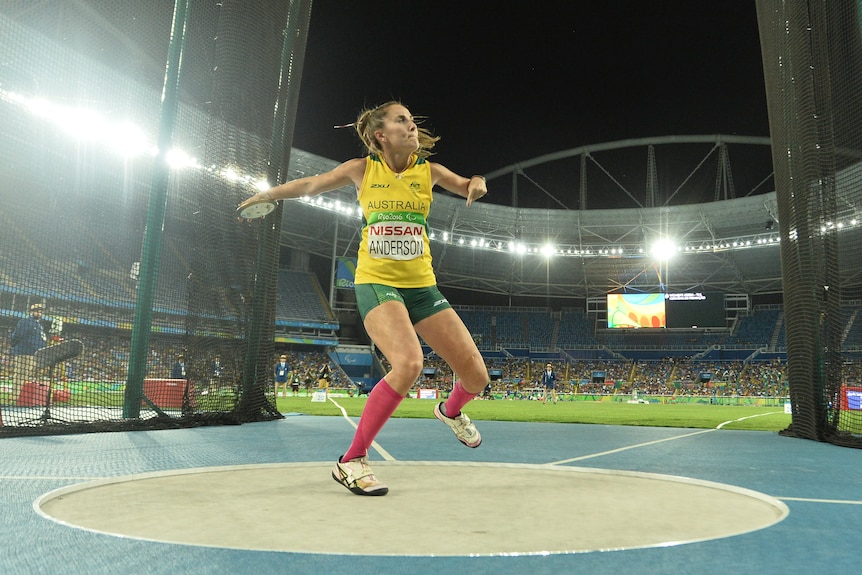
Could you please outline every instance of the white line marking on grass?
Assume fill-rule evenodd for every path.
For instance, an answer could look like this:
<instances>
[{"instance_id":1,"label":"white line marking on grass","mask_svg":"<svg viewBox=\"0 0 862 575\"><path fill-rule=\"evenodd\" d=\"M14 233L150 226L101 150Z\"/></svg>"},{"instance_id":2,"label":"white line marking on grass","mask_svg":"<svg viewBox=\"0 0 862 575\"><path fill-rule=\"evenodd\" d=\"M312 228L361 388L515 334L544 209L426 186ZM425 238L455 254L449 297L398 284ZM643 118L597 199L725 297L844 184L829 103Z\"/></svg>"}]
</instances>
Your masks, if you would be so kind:
<instances>
[{"instance_id":1,"label":"white line marking on grass","mask_svg":"<svg viewBox=\"0 0 862 575\"><path fill-rule=\"evenodd\" d=\"M726 421L718 425L715 429L722 429L725 425L741 421L752 418L770 415L777 414L783 414L783 411L778 411L774 412L770 412L742 417L735 420Z\"/></svg>"},{"instance_id":2,"label":"white line marking on grass","mask_svg":"<svg viewBox=\"0 0 862 575\"><path fill-rule=\"evenodd\" d=\"M371 447L375 449L382 458L387 461L393 461L397 460L383 448L376 441L372 442ZM345 409L331 397L327 398L341 411L342 415L350 424L354 429L358 429L358 424L353 421L348 415Z\"/></svg>"},{"instance_id":3,"label":"white line marking on grass","mask_svg":"<svg viewBox=\"0 0 862 575\"><path fill-rule=\"evenodd\" d=\"M735 420L726 421L720 424L715 428L701 430L696 432L681 435L629 446L607 451L554 462L550 462L549 465L557 465L569 463L617 453L629 450L648 446L675 440L712 432L722 429L725 425L755 417L782 413L784 412L770 412L766 413L742 417Z\"/></svg>"}]
</instances>

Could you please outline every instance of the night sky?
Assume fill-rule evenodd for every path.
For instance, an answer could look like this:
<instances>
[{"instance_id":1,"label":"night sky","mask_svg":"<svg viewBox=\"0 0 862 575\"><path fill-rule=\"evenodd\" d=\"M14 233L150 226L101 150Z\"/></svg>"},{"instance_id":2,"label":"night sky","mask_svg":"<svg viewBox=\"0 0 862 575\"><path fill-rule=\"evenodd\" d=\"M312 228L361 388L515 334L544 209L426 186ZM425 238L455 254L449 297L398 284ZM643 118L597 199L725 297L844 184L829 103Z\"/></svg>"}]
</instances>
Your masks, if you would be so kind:
<instances>
[{"instance_id":1,"label":"night sky","mask_svg":"<svg viewBox=\"0 0 862 575\"><path fill-rule=\"evenodd\" d=\"M432 2L314 0L293 146L338 161L364 154L353 130L335 130L332 126L352 122L361 108L393 99L401 100L415 115L428 117L424 125L442 137L433 159L466 176L484 173L545 154L590 144L673 135L728 134L765 137L769 135L757 21L754 0L706 2L688 0L583 2L571 1L542 1L510 5L472 0L436 0Z\"/></svg>"}]
</instances>

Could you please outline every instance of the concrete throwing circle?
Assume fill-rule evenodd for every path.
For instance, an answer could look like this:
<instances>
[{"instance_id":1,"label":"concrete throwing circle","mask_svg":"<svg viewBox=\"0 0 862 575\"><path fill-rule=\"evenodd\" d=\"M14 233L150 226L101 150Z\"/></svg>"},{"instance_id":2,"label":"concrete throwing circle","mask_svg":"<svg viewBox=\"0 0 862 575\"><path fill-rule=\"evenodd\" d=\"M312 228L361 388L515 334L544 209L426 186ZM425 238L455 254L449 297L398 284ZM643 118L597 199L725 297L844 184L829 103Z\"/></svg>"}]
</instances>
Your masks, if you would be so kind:
<instances>
[{"instance_id":1,"label":"concrete throwing circle","mask_svg":"<svg viewBox=\"0 0 862 575\"><path fill-rule=\"evenodd\" d=\"M304 553L391 556L477 556L575 553L675 545L731 536L769 527L786 517L789 509L780 501L757 492L723 484L667 475L550 465L401 461L371 463L378 477L390 487L389 495L378 497L355 496L330 478L332 463L295 463L236 466L177 470L104 479L65 487L43 495L33 504L37 512L64 525L120 536L163 542L229 548ZM373 531L373 536L363 537L357 533Z\"/></svg>"}]
</instances>

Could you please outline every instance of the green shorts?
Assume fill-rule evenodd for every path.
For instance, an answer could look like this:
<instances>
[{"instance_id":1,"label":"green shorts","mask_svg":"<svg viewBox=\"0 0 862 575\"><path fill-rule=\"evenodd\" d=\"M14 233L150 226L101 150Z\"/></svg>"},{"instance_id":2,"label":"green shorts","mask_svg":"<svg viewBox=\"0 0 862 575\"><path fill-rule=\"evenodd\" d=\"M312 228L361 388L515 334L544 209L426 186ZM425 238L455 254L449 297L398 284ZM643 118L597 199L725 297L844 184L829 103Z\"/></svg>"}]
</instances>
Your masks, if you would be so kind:
<instances>
[{"instance_id":1,"label":"green shorts","mask_svg":"<svg viewBox=\"0 0 862 575\"><path fill-rule=\"evenodd\" d=\"M390 301L400 301L408 311L411 321L414 324L452 306L435 286L420 288L396 288L381 284L355 284L355 293L358 310L363 320L367 313L382 303Z\"/></svg>"}]
</instances>

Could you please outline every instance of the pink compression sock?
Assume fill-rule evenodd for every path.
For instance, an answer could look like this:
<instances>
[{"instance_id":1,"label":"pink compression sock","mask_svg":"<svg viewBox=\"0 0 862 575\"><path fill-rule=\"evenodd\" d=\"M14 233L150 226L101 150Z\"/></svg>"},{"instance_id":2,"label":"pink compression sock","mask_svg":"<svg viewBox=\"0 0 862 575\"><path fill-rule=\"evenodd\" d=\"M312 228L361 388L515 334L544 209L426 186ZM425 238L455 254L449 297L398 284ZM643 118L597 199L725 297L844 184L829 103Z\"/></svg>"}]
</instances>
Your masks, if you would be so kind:
<instances>
[{"instance_id":1,"label":"pink compression sock","mask_svg":"<svg viewBox=\"0 0 862 575\"><path fill-rule=\"evenodd\" d=\"M367 455L368 449L383 426L404 398L390 387L385 379L381 379L374 387L369 394L367 402L361 415L359 423L350 447L341 460L348 461Z\"/></svg>"},{"instance_id":2,"label":"pink compression sock","mask_svg":"<svg viewBox=\"0 0 862 575\"><path fill-rule=\"evenodd\" d=\"M444 405L445 416L452 418L457 417L461 412L461 408L478 395L478 393L469 393L464 389L459 379L455 384L452 391L449 396Z\"/></svg>"}]
</instances>

